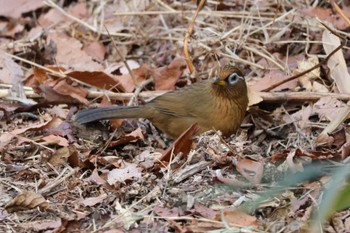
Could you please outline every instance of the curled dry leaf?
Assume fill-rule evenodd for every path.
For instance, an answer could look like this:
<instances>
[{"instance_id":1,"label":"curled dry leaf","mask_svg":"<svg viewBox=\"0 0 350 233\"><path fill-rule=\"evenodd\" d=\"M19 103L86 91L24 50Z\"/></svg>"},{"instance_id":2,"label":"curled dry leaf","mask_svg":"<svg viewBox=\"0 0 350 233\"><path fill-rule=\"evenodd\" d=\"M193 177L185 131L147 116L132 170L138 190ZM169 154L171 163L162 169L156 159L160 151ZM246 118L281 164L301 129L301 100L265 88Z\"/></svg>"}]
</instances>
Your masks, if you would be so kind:
<instances>
[{"instance_id":1,"label":"curled dry leaf","mask_svg":"<svg viewBox=\"0 0 350 233\"><path fill-rule=\"evenodd\" d=\"M31 79L27 80L27 81L26 85L35 88L39 84L44 84L48 81L53 80L57 80L60 78L52 74L48 71L44 69L35 67L31 70L33 70L33 74L32 78L35 80L33 82ZM63 73L67 70L65 68L58 66L46 66L46 68L50 70L52 73L52 71L62 73Z\"/></svg>"},{"instance_id":2,"label":"curled dry leaf","mask_svg":"<svg viewBox=\"0 0 350 233\"><path fill-rule=\"evenodd\" d=\"M184 58L175 58L168 66L162 67L152 70L152 75L154 79L155 85L155 90L173 90L175 89L175 85L177 81L181 76L183 72L186 68L187 67L186 62Z\"/></svg>"},{"instance_id":3,"label":"curled dry leaf","mask_svg":"<svg viewBox=\"0 0 350 233\"><path fill-rule=\"evenodd\" d=\"M31 127L28 127L20 129L16 129L10 132L12 134L17 135L23 133L27 131L33 131L46 130L57 127L62 123L62 120L57 117L53 117L51 120L46 122L30 126Z\"/></svg>"},{"instance_id":4,"label":"curled dry leaf","mask_svg":"<svg viewBox=\"0 0 350 233\"><path fill-rule=\"evenodd\" d=\"M55 25L59 24L63 22L66 24L74 20L68 17L67 17L63 14L59 10L55 8L51 8L47 13L44 13L40 14L40 16L38 20L38 24L44 28L46 29L50 29L51 28ZM85 2L79 2L74 4L69 5L69 7L67 13L70 15L80 19L89 17L89 13Z\"/></svg>"},{"instance_id":5,"label":"curled dry leaf","mask_svg":"<svg viewBox=\"0 0 350 233\"><path fill-rule=\"evenodd\" d=\"M119 215L117 217L119 221L120 222L124 225L122 226L127 230L129 230L132 226L138 219L138 216L134 213L133 213L131 208L126 208L122 207L120 203L117 201L115 205L115 208ZM119 217L122 216L122 218Z\"/></svg>"},{"instance_id":6,"label":"curled dry leaf","mask_svg":"<svg viewBox=\"0 0 350 233\"><path fill-rule=\"evenodd\" d=\"M239 180L234 177L230 177L228 178L223 176L221 170L217 170L215 171L216 177L220 182L221 182L225 184L231 185L235 187L243 188L245 187L249 187L252 185L247 182L244 182Z\"/></svg>"},{"instance_id":7,"label":"curled dry leaf","mask_svg":"<svg viewBox=\"0 0 350 233\"><path fill-rule=\"evenodd\" d=\"M349 74L342 50L339 50L329 58L327 64L331 72L331 76L334 80L336 84L338 89L341 93L345 93L350 94L350 74ZM350 112L350 108L347 104L344 109L342 109L326 128L321 132L320 136L325 135L333 131L342 123L349 118ZM341 44L339 38L327 30L324 30L322 37L323 46L326 53L328 55Z\"/></svg>"},{"instance_id":8,"label":"curled dry leaf","mask_svg":"<svg viewBox=\"0 0 350 233\"><path fill-rule=\"evenodd\" d=\"M320 68L317 68L306 74L298 78L300 85L308 91L313 91L315 88L313 83L317 83L317 88L322 90L320 86L323 86L323 91L321 92L328 92L328 89L322 85L318 83L313 81L314 79L319 78L320 74ZM303 61L298 61L298 69L294 70L293 74L298 74L303 72L313 67L319 63L319 60L317 56L310 56L307 60Z\"/></svg>"},{"instance_id":9,"label":"curled dry leaf","mask_svg":"<svg viewBox=\"0 0 350 233\"><path fill-rule=\"evenodd\" d=\"M108 146L109 148L124 144L132 141L139 140L139 139L144 140L144 136L142 130L139 128L137 128L137 129L131 132L131 133L124 136L120 138L116 141L112 141Z\"/></svg>"},{"instance_id":10,"label":"curled dry leaf","mask_svg":"<svg viewBox=\"0 0 350 233\"><path fill-rule=\"evenodd\" d=\"M61 78L54 75L43 69L37 68L33 68L33 75L34 81L30 80L27 82L31 82L32 87L39 92L40 92L45 96L45 100L49 102L62 103L82 103L86 105L90 103L88 101L86 98L88 91L84 88L76 85L77 84L66 78ZM55 67L49 66L47 68L56 72L60 72L64 73L66 71L61 67Z\"/></svg>"},{"instance_id":11,"label":"curled dry leaf","mask_svg":"<svg viewBox=\"0 0 350 233\"><path fill-rule=\"evenodd\" d=\"M340 92L350 94L350 74L349 74L342 50L338 50L334 55L330 57L327 63L328 67L329 67L331 72L331 76L335 81ZM322 40L324 49L327 55L331 53L336 47L340 45L340 39L336 36L327 30L324 30L322 36Z\"/></svg>"},{"instance_id":12,"label":"curled dry leaf","mask_svg":"<svg viewBox=\"0 0 350 233\"><path fill-rule=\"evenodd\" d=\"M54 154L51 157L48 162L55 167L57 167L63 165L67 163L68 159L71 155L71 151L72 152L68 147L63 147L61 148L56 150Z\"/></svg>"},{"instance_id":13,"label":"curled dry leaf","mask_svg":"<svg viewBox=\"0 0 350 233\"><path fill-rule=\"evenodd\" d=\"M0 137L0 148L3 148L10 143L12 139L16 137L18 135L23 133L27 131L35 131L53 128L58 126L58 125L63 121L56 117L55 117L50 120L50 121L34 125L33 125L29 127L20 129L16 129L10 132L6 132L1 134Z\"/></svg>"},{"instance_id":14,"label":"curled dry leaf","mask_svg":"<svg viewBox=\"0 0 350 233\"><path fill-rule=\"evenodd\" d=\"M193 141L193 138L200 129L200 126L196 123L190 126L187 130L178 137L175 141L163 154L159 160L160 161L164 164L164 165L169 163L170 162L171 154L177 155L180 152L186 155L190 152Z\"/></svg>"},{"instance_id":15,"label":"curled dry leaf","mask_svg":"<svg viewBox=\"0 0 350 233\"><path fill-rule=\"evenodd\" d=\"M288 74L283 71L281 71L279 67L269 61L265 59L261 59L258 64L264 67L269 67L269 70L266 72L261 74L258 72L258 78L250 81L249 85L253 90L257 91L261 91L268 88L277 83L290 77ZM292 56L285 57L285 56L279 53L274 53L275 60L279 60L285 62L290 70L297 68L297 62L305 59L303 54ZM280 91L285 89L294 90L298 84L298 80L294 79L277 87L271 90L276 91Z\"/></svg>"},{"instance_id":16,"label":"curled dry leaf","mask_svg":"<svg viewBox=\"0 0 350 233\"><path fill-rule=\"evenodd\" d=\"M42 140L50 144L55 144L60 146L67 147L69 144L68 140L60 136L54 135L49 135L44 137L43 136Z\"/></svg>"},{"instance_id":17,"label":"curled dry leaf","mask_svg":"<svg viewBox=\"0 0 350 233\"><path fill-rule=\"evenodd\" d=\"M216 220L219 220L227 222L227 223L236 225L241 226L248 226L252 227L257 226L257 221L256 217L249 215L248 214L236 209L226 209L221 212L223 213L218 213L216 217Z\"/></svg>"},{"instance_id":18,"label":"curled dry leaf","mask_svg":"<svg viewBox=\"0 0 350 233\"><path fill-rule=\"evenodd\" d=\"M85 97L87 94L87 90L83 88L75 86L72 86L74 85L68 83L66 79L62 79L53 86L52 90L56 92L59 95L64 96L66 96L62 98L67 98L65 97L69 96L73 99L78 101L83 104L87 105L90 103L89 102Z\"/></svg>"},{"instance_id":19,"label":"curled dry leaf","mask_svg":"<svg viewBox=\"0 0 350 233\"><path fill-rule=\"evenodd\" d=\"M137 160L140 166L145 169L149 169L153 167L156 161L159 161L160 156L161 158L161 153L157 152L152 152L148 150L146 150L144 151L136 157Z\"/></svg>"},{"instance_id":20,"label":"curled dry leaf","mask_svg":"<svg viewBox=\"0 0 350 233\"><path fill-rule=\"evenodd\" d=\"M42 195L34 192L28 191L23 191L23 192L19 194L12 200L6 204L5 209L9 212L14 212L33 209L38 207L44 210L46 210L50 209L50 205Z\"/></svg>"},{"instance_id":21,"label":"curled dry leaf","mask_svg":"<svg viewBox=\"0 0 350 233\"><path fill-rule=\"evenodd\" d=\"M255 184L259 184L260 183L263 176L263 172L264 170L263 165L259 162L254 161L249 159L242 159L237 162L236 167L237 171L248 180L253 183Z\"/></svg>"}]
</instances>

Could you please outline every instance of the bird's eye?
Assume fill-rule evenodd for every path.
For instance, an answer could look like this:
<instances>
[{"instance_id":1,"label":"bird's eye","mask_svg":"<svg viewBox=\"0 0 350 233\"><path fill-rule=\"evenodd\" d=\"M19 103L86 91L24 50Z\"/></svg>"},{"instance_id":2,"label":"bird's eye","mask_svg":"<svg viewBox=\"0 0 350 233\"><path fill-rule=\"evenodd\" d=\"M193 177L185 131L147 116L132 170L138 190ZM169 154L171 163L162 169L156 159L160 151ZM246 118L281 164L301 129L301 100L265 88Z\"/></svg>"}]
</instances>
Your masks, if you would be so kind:
<instances>
[{"instance_id":1,"label":"bird's eye","mask_svg":"<svg viewBox=\"0 0 350 233\"><path fill-rule=\"evenodd\" d=\"M236 73L232 73L228 78L228 80L229 84L233 85L234 84L240 79L243 77L241 77Z\"/></svg>"}]
</instances>

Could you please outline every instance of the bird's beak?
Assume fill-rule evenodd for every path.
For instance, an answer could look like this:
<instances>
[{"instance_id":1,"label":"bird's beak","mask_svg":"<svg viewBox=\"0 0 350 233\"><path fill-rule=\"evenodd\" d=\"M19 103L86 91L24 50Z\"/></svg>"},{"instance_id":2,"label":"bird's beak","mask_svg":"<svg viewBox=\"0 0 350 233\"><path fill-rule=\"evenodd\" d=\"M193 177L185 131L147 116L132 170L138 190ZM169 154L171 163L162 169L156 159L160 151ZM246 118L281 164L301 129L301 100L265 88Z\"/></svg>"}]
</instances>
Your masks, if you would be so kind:
<instances>
[{"instance_id":1,"label":"bird's beak","mask_svg":"<svg viewBox=\"0 0 350 233\"><path fill-rule=\"evenodd\" d=\"M214 77L213 80L213 84L219 85L222 86L226 85L226 82L223 80L217 77Z\"/></svg>"}]
</instances>

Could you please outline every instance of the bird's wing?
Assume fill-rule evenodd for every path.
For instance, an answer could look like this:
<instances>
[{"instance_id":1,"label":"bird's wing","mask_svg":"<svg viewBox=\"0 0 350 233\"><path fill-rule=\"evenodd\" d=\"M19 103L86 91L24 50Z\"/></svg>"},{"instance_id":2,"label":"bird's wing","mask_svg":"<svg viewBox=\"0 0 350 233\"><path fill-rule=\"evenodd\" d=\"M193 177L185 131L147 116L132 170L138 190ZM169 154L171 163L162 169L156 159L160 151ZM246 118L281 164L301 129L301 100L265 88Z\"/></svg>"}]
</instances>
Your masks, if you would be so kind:
<instances>
[{"instance_id":1,"label":"bird's wing","mask_svg":"<svg viewBox=\"0 0 350 233\"><path fill-rule=\"evenodd\" d=\"M178 117L192 117L203 116L207 110L203 106L213 101L210 96L210 92L209 87L210 83L206 81L202 81L202 82L187 86L181 89L167 93L154 99L146 105L154 108L159 111L165 114Z\"/></svg>"}]
</instances>

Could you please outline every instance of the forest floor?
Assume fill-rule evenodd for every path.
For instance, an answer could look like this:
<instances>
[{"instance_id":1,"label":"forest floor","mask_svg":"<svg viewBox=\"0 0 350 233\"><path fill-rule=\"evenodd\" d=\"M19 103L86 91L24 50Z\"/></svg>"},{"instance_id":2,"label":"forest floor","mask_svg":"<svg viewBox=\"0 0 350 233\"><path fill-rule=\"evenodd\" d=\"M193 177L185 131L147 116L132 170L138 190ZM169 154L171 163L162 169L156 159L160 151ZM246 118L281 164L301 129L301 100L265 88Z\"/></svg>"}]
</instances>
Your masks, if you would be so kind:
<instances>
[{"instance_id":1,"label":"forest floor","mask_svg":"<svg viewBox=\"0 0 350 233\"><path fill-rule=\"evenodd\" d=\"M350 145L349 104L350 97L349 52L347 38L350 22L350 5L348 1L298 1L208 0L193 21L200 1L136 0L90 1L17 0L6 3L0 11L0 232L296 232L328 232L346 232L350 227L349 202L347 198ZM222 137L220 132L210 131L193 138L191 129L176 140L170 139L145 119L136 119L105 121L90 125L77 125L73 119L78 111L87 107L118 105L135 105L170 90L178 89L207 78L212 69L228 62L240 68L244 74L249 88L250 105L240 129L231 137ZM184 51L188 52L196 72L192 72L187 65ZM192 26L194 32L186 34Z\"/></svg>"}]
</instances>

